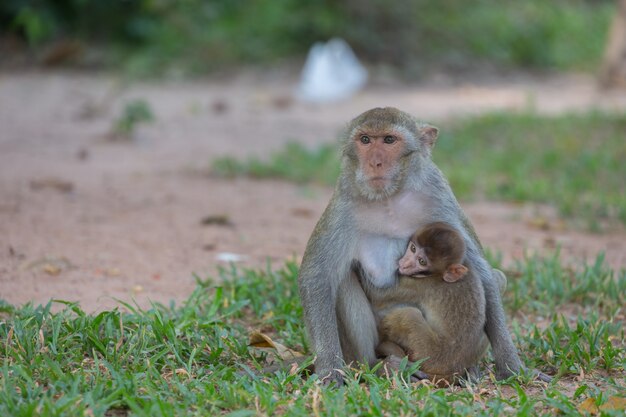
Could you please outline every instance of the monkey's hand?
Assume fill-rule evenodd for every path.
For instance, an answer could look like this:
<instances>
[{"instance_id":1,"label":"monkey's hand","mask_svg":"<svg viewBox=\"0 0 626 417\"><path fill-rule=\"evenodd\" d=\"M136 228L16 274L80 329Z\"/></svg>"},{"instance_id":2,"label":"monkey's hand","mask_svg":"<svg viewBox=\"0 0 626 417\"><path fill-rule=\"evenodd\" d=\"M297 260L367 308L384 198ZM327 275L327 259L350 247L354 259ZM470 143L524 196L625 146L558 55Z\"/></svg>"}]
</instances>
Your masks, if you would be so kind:
<instances>
[{"instance_id":1,"label":"monkey's hand","mask_svg":"<svg viewBox=\"0 0 626 417\"><path fill-rule=\"evenodd\" d=\"M339 387L344 385L344 373L340 369L336 369L324 370L323 369L315 372L318 374L321 385L325 387L330 386L334 384L334 386Z\"/></svg>"}]
</instances>

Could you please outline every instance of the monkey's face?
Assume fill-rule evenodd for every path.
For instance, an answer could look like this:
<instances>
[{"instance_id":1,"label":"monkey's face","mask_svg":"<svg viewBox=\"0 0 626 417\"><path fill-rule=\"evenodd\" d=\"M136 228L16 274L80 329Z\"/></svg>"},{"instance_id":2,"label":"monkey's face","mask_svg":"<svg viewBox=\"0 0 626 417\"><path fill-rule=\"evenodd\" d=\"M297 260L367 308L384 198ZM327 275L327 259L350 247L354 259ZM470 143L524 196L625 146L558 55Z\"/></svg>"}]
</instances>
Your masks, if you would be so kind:
<instances>
[{"instance_id":1,"label":"monkey's face","mask_svg":"<svg viewBox=\"0 0 626 417\"><path fill-rule=\"evenodd\" d=\"M403 257L399 261L399 271L401 275L420 277L428 276L432 274L431 267L431 263L427 256L423 247L421 247L411 240Z\"/></svg>"},{"instance_id":2,"label":"monkey's face","mask_svg":"<svg viewBox=\"0 0 626 417\"><path fill-rule=\"evenodd\" d=\"M424 158L430 158L430 150L437 136L437 129L426 125L419 125L413 117L395 108L377 108L368 111L354 119L350 125L344 144L344 154L347 158L344 166L345 174L353 181L357 191L368 200L380 200L391 196L403 188L406 178L418 171Z\"/></svg>"},{"instance_id":3,"label":"monkey's face","mask_svg":"<svg viewBox=\"0 0 626 417\"><path fill-rule=\"evenodd\" d=\"M378 132L359 128L352 137L358 162L356 174L356 180L360 187L369 194L380 195L390 195L397 189L401 180L402 166L401 157L405 154L406 140L400 132L393 130Z\"/></svg>"}]
</instances>

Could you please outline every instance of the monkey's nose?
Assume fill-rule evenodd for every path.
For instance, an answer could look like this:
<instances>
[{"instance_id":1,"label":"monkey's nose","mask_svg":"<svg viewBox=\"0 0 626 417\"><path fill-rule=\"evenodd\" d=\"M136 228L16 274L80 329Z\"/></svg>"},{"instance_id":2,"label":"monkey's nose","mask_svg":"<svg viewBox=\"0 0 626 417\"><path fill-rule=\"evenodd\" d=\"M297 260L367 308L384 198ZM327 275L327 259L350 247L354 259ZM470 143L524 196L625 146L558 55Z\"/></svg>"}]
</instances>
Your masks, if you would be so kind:
<instances>
[{"instance_id":1,"label":"monkey's nose","mask_svg":"<svg viewBox=\"0 0 626 417\"><path fill-rule=\"evenodd\" d=\"M370 161L370 167L376 169L380 169L384 166L383 165L382 161L376 160L372 161Z\"/></svg>"}]
</instances>

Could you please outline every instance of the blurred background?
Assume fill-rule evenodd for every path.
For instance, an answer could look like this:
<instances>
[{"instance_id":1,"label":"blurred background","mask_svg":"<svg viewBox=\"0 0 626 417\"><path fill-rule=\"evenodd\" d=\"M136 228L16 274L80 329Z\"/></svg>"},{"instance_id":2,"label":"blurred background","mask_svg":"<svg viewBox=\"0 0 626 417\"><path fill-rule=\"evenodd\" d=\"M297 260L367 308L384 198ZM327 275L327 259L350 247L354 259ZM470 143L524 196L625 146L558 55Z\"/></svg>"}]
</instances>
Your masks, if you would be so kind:
<instances>
[{"instance_id":1,"label":"blurred background","mask_svg":"<svg viewBox=\"0 0 626 417\"><path fill-rule=\"evenodd\" d=\"M195 287L194 273L203 278L232 262L253 268L300 257L310 233L330 197L339 168L337 136L349 119L374 106L395 106L439 127L441 134L433 155L475 224L493 262L509 264L532 254L560 253L568 264L603 258L614 268L626 267L626 17L626 0L472 0L349 0L308 2L295 0L1 0L0 5L0 297L14 303L57 297L82 301L87 310L116 305L112 298L165 301L185 298ZM314 65L309 52L314 45L338 38L343 56L356 57L353 79L331 55ZM335 91L348 83L354 87L341 96L312 100L302 93L306 79L319 71L336 84L313 83L308 91Z\"/></svg>"},{"instance_id":2,"label":"blurred background","mask_svg":"<svg viewBox=\"0 0 626 417\"><path fill-rule=\"evenodd\" d=\"M158 76L203 75L244 65L274 65L278 62L299 62L313 43L335 37L343 38L353 47L359 57L375 68L388 68L412 80L436 70L465 71L469 68L523 68L531 70L598 71L605 48L609 26L617 11L616 0L529 0L524 2L487 0L403 0L392 2L380 0L349 0L308 2L296 0L193 0L179 1L157 0L4 0L0 5L3 65L33 64L46 66L71 65L81 67L119 69L137 76Z\"/></svg>"}]
</instances>

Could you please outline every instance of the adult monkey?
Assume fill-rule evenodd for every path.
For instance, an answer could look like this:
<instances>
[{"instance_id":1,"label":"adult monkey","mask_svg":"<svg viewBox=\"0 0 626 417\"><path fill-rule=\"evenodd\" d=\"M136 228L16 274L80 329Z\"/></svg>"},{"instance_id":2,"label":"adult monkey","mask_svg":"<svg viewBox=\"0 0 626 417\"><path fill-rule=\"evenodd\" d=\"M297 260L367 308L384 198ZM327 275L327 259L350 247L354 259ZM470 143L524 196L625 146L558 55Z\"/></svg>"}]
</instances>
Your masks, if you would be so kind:
<instances>
[{"instance_id":1,"label":"adult monkey","mask_svg":"<svg viewBox=\"0 0 626 417\"><path fill-rule=\"evenodd\" d=\"M498 378L503 379L519 371L522 365L507 328L497 281L492 275L492 268L484 258L481 245L472 226L460 207L442 173L431 160L431 152L438 135L436 128L419 122L407 113L391 107L371 109L352 120L342 138L342 167L334 194L309 239L300 268L299 287L308 335L315 355L315 370L324 383L343 383L340 367L354 361L371 364L377 361L375 351L378 341L376 321L359 279L367 281L374 287L389 287L396 282L397 261L403 254L410 236L426 224L439 221L447 223L460 231L466 244L467 266L479 276L484 288L486 303L485 331L491 344Z\"/></svg>"}]
</instances>

